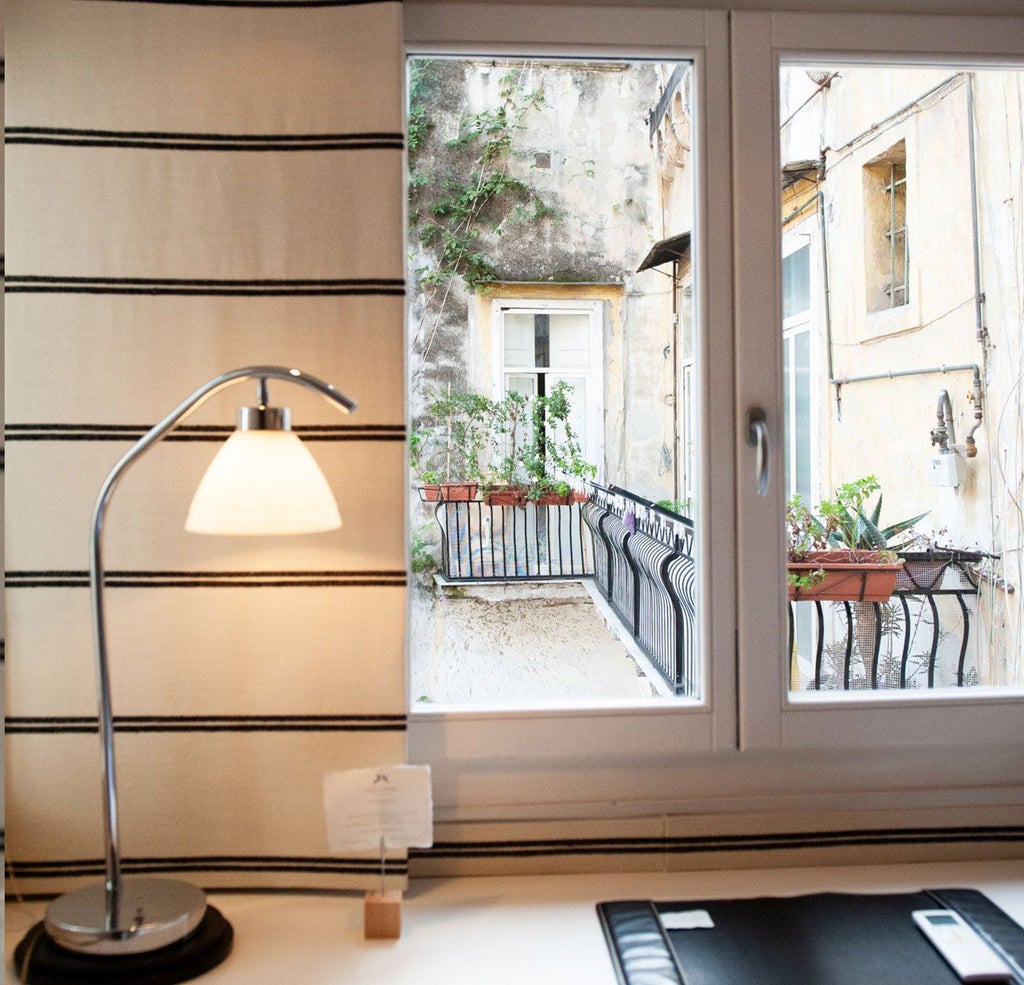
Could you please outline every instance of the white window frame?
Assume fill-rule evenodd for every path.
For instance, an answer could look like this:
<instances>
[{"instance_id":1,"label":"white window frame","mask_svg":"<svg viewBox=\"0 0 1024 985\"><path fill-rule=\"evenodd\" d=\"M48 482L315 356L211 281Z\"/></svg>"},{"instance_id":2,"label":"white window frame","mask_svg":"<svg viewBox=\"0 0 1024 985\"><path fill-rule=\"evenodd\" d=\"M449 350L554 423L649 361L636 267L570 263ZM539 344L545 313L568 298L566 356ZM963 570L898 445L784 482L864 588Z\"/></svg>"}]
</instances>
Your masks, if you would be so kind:
<instances>
[{"instance_id":1,"label":"white window frame","mask_svg":"<svg viewBox=\"0 0 1024 985\"><path fill-rule=\"evenodd\" d=\"M409 758L432 765L438 820L491 820L850 809L1019 803L1024 795L1024 761L1018 744L1024 731L1024 704L1020 695L1004 693L951 700L943 696L857 695L854 701L791 701L782 656L787 625L784 585L783 486L776 445L767 497L757 495L746 417L749 408L764 408L772 437L781 435L781 268L777 83L781 57L838 61L871 52L943 61L963 56L979 63L1024 62L1024 19L1017 17L798 14L633 8L589 8L585 18L572 7L417 2L404 8L407 54L498 54L570 57L693 59L697 97L694 154L698 187L695 245L695 298L704 439L698 524L702 541L700 580L706 703L695 707L660 705L565 709L423 711L410 716Z\"/></svg>"},{"instance_id":2,"label":"white window frame","mask_svg":"<svg viewBox=\"0 0 1024 985\"><path fill-rule=\"evenodd\" d=\"M785 598L779 590L785 559L784 535L779 521L784 503L783 482L771 482L767 496L756 495L751 451L737 443L738 539L742 560L739 570L740 733L742 750L870 750L879 769L900 770L919 779L928 757L942 760L942 782L952 791L994 776L997 784L1020 784L1024 776L1019 749L1006 758L1024 732L1024 693L1002 688L972 688L969 693L862 692L858 694L790 695L782 646L787 618ZM781 349L774 326L781 322L781 240L777 226L780 211L777 79L782 62L820 65L863 63L1024 67L1024 20L1017 18L956 18L928 16L744 12L731 16L734 113L734 213L743 217L743 235L735 231L737 386L739 406L765 408L771 433L781 435ZM760 541L759 552L744 551L742 546Z\"/></svg>"},{"instance_id":3,"label":"white window frame","mask_svg":"<svg viewBox=\"0 0 1024 985\"><path fill-rule=\"evenodd\" d=\"M613 811L644 812L666 799L664 764L720 750L732 753L736 746L732 477L730 468L702 476L701 503L715 504L698 518L699 536L722 547L720 552L703 550L699 600L704 672L701 700L623 702L602 707L415 709L409 721L410 758L432 765L436 813L439 818L584 816L608 812L610 796L619 804ZM406 55L461 55L498 54L586 58L692 60L695 71L695 134L693 157L698 179L708 190L697 204L694 232L696 318L704 327L699 357L712 381L700 407L710 445L729 448L734 427L732 407L731 262L728 155L729 125L727 41L729 24L725 13L675 10L591 10L584 18L572 7L418 3L405 6ZM611 793L607 771L618 764L617 780ZM713 226L725 232L712 243L706 231ZM717 394L715 413L710 413L707 392Z\"/></svg>"},{"instance_id":4,"label":"white window frame","mask_svg":"<svg viewBox=\"0 0 1024 985\"><path fill-rule=\"evenodd\" d=\"M574 300L568 297L564 299L532 299L496 298L492 301L491 325L495 335L492 351L492 398L499 399L505 395L507 376L536 376L541 373L556 377L561 375L583 377L587 379L586 434L587 440L583 452L584 459L597 464L599 469L598 481L603 482L604 443L603 438L604 384L603 362L603 301ZM586 369L562 368L555 366L507 366L504 360L504 316L511 312L526 314L567 314L586 313L589 318L589 363Z\"/></svg>"}]
</instances>

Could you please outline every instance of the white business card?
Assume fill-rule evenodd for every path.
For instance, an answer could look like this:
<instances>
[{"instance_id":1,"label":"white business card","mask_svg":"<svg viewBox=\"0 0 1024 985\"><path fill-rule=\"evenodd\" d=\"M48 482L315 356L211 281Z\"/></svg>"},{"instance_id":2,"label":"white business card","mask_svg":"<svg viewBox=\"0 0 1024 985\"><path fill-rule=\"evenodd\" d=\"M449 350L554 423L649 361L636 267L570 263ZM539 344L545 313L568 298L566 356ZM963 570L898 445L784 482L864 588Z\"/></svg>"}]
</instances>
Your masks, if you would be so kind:
<instances>
[{"instance_id":1,"label":"white business card","mask_svg":"<svg viewBox=\"0 0 1024 985\"><path fill-rule=\"evenodd\" d=\"M358 769L326 774L324 778L324 795L329 851L335 854L384 848L430 847L433 842L431 777L429 766L392 766Z\"/></svg>"}]
</instances>

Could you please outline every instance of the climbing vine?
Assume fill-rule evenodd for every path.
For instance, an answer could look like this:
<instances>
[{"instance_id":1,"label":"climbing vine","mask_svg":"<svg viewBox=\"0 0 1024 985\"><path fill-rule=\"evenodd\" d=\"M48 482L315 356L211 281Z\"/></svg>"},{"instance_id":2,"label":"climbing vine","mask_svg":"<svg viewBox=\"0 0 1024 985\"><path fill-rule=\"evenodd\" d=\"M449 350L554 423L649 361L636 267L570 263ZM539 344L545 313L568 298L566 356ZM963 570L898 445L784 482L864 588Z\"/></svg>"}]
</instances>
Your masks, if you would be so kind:
<instances>
[{"instance_id":1,"label":"climbing vine","mask_svg":"<svg viewBox=\"0 0 1024 985\"><path fill-rule=\"evenodd\" d=\"M542 82L534 85L530 62L510 65L501 77L497 104L479 112L462 114L456 135L444 141L437 137L435 115L444 78L443 63L431 59L414 62L410 75L408 125L410 222L417 239L432 261L415 272L424 295L424 319L415 336L425 357L455 281L461 280L471 292L499 276L493 245L510 223L535 222L559 215L529 183L513 172L515 136L524 128L527 115L546 106Z\"/></svg>"}]
</instances>

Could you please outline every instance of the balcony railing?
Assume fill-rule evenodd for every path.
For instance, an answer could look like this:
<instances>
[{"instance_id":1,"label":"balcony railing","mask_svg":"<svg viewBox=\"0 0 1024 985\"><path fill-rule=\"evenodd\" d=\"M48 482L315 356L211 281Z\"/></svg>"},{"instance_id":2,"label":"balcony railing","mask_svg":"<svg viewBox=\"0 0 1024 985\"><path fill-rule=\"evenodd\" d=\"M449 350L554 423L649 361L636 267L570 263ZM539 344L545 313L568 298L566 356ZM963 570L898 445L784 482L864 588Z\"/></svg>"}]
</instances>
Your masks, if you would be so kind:
<instances>
[{"instance_id":1,"label":"balcony railing","mask_svg":"<svg viewBox=\"0 0 1024 985\"><path fill-rule=\"evenodd\" d=\"M978 582L971 564L982 556L963 552L938 560L925 555L904 555L905 565L890 601L884 603L803 601L790 604L791 687L795 690L841 690L964 687L982 683L977 644L976 613Z\"/></svg>"},{"instance_id":2,"label":"balcony railing","mask_svg":"<svg viewBox=\"0 0 1024 985\"><path fill-rule=\"evenodd\" d=\"M697 599L694 522L618 487L589 484L589 502L558 505L490 506L480 500L437 502L433 514L441 532L440 572L450 582L591 579L615 617L674 695L699 697L701 677L697 654ZM791 689L837 690L963 687L986 682L979 664L977 621L978 580L971 565L982 556L960 553L930 565L911 555L889 603L800 601L789 604Z\"/></svg>"},{"instance_id":3,"label":"balcony railing","mask_svg":"<svg viewBox=\"0 0 1024 985\"><path fill-rule=\"evenodd\" d=\"M580 504L556 505L490 506L481 500L438 502L433 511L441 533L440 568L446 581L497 581L581 578L593 574L593 557L590 537L582 522Z\"/></svg>"},{"instance_id":4,"label":"balcony railing","mask_svg":"<svg viewBox=\"0 0 1024 985\"><path fill-rule=\"evenodd\" d=\"M606 488L594 485L590 502L584 505L583 518L594 537L594 580L604 599L674 694L695 697L699 692L699 677L696 659L696 595L693 522L663 509L652 502L615 487Z\"/></svg>"}]
</instances>

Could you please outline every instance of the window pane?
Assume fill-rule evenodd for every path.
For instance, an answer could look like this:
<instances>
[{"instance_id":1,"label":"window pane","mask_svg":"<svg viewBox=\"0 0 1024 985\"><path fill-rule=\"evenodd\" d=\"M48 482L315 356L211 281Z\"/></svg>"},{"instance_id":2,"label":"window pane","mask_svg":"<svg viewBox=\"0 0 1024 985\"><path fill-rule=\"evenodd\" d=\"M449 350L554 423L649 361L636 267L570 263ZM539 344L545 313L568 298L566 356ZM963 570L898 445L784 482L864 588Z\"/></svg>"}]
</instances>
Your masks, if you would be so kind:
<instances>
[{"instance_id":1,"label":"window pane","mask_svg":"<svg viewBox=\"0 0 1024 985\"><path fill-rule=\"evenodd\" d=\"M790 241L800 223L815 231L809 245L784 257L782 272L788 490L802 497L789 508L791 641L785 657L793 691L946 688L968 695L979 686L1021 686L1024 613L1022 535L1024 402L1021 398L1022 323L1019 294L1007 287L1020 281L1020 227L1008 219L1006 204L1018 192L1022 163L1022 74L1018 71L966 71L936 68L784 65L780 82L783 235ZM859 552L873 550L877 575ZM816 555L819 550L841 551L829 561ZM792 324L805 311L806 327Z\"/></svg>"},{"instance_id":2,"label":"window pane","mask_svg":"<svg viewBox=\"0 0 1024 985\"><path fill-rule=\"evenodd\" d=\"M810 246L807 245L785 256L783 260L783 318L787 319L810 308Z\"/></svg>"},{"instance_id":3,"label":"window pane","mask_svg":"<svg viewBox=\"0 0 1024 985\"><path fill-rule=\"evenodd\" d=\"M413 503L414 560L428 576L412 584L411 688L424 705L602 701L703 703L695 577L701 436L700 355L694 311L693 66L688 62L491 59L412 58L409 63L410 366L415 496ZM453 472L477 490L456 501L434 477Z\"/></svg>"}]
</instances>

